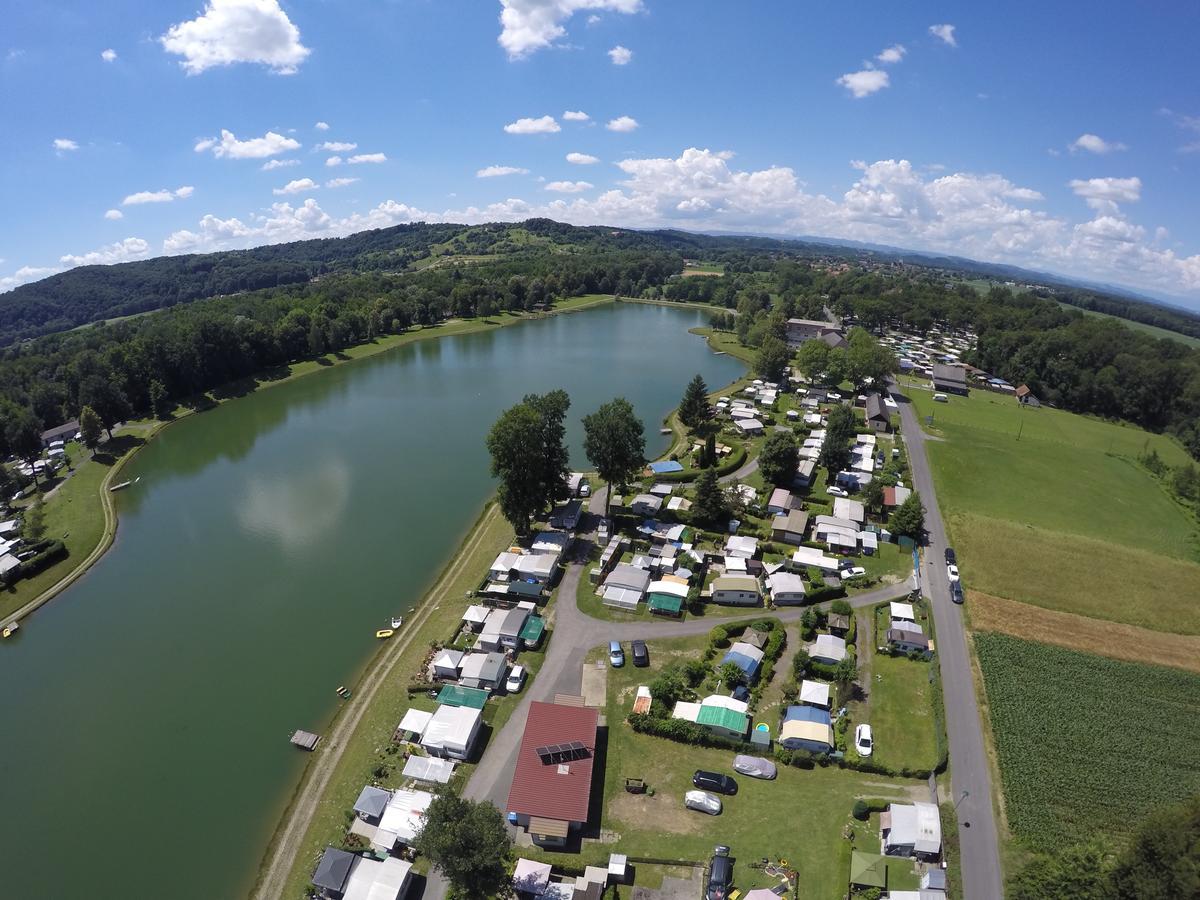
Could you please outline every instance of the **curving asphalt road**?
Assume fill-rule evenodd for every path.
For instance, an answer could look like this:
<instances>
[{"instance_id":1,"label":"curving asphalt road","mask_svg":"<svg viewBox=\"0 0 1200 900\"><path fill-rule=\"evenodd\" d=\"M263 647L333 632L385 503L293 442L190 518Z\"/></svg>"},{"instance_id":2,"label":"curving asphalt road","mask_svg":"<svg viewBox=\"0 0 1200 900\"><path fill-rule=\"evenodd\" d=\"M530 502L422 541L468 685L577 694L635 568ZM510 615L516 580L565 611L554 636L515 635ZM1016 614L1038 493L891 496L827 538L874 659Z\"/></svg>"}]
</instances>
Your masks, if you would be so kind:
<instances>
[{"instance_id":1,"label":"curving asphalt road","mask_svg":"<svg viewBox=\"0 0 1200 900\"><path fill-rule=\"evenodd\" d=\"M995 900L1003 895L997 828L992 799L989 764L967 647L962 608L950 601L948 576L944 564L944 551L948 544L925 448L925 437L913 406L894 383L889 388L899 407L912 476L912 486L920 493L925 507L926 550L922 568L922 590L932 609L937 636L937 654L941 670L944 705L950 752L952 800L956 806L964 897L968 900Z\"/></svg>"}]
</instances>

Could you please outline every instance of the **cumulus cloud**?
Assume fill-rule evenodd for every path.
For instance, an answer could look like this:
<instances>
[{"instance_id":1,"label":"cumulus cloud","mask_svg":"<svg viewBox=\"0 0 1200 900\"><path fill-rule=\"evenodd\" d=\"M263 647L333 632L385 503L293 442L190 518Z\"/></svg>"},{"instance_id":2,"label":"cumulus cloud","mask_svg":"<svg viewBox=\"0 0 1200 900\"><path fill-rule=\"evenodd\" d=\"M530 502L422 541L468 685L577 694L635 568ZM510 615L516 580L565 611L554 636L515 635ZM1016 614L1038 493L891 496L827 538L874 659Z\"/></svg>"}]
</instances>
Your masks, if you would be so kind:
<instances>
[{"instance_id":1,"label":"cumulus cloud","mask_svg":"<svg viewBox=\"0 0 1200 900\"><path fill-rule=\"evenodd\" d=\"M579 193L591 189L595 186L585 181L554 181L545 185L545 190L558 193Z\"/></svg>"},{"instance_id":2,"label":"cumulus cloud","mask_svg":"<svg viewBox=\"0 0 1200 900\"><path fill-rule=\"evenodd\" d=\"M902 60L908 50L901 44L896 44L886 48L876 56L876 60L881 63L888 64L898 63Z\"/></svg>"},{"instance_id":3,"label":"cumulus cloud","mask_svg":"<svg viewBox=\"0 0 1200 900\"><path fill-rule=\"evenodd\" d=\"M304 178L292 180L282 187L273 190L274 195L287 195L301 193L317 189L320 186L310 178Z\"/></svg>"},{"instance_id":4,"label":"cumulus cloud","mask_svg":"<svg viewBox=\"0 0 1200 900\"><path fill-rule=\"evenodd\" d=\"M632 60L633 54L632 50L618 44L607 52L613 64L619 66L623 66L628 64Z\"/></svg>"},{"instance_id":5,"label":"cumulus cloud","mask_svg":"<svg viewBox=\"0 0 1200 900\"><path fill-rule=\"evenodd\" d=\"M282 75L293 74L311 51L300 42L300 32L281 8L277 0L209 0L202 14L194 19L173 25L158 39L166 52L183 57L180 64L189 75L199 74L210 68L238 63L261 64Z\"/></svg>"},{"instance_id":6,"label":"cumulus cloud","mask_svg":"<svg viewBox=\"0 0 1200 900\"><path fill-rule=\"evenodd\" d=\"M627 115L623 115L609 121L605 126L608 130L616 132L631 132L638 128L639 124L637 120Z\"/></svg>"},{"instance_id":7,"label":"cumulus cloud","mask_svg":"<svg viewBox=\"0 0 1200 900\"><path fill-rule=\"evenodd\" d=\"M335 167L341 165L343 161L342 157L334 155L326 159L325 164L328 167Z\"/></svg>"},{"instance_id":8,"label":"cumulus cloud","mask_svg":"<svg viewBox=\"0 0 1200 900\"><path fill-rule=\"evenodd\" d=\"M105 211L104 218L107 220L119 220L123 218L123 214L120 209L113 208Z\"/></svg>"},{"instance_id":9,"label":"cumulus cloud","mask_svg":"<svg viewBox=\"0 0 1200 900\"><path fill-rule=\"evenodd\" d=\"M845 74L838 78L836 83L846 88L856 98L862 98L888 87L890 83L889 75L886 71L875 69L867 69L856 72Z\"/></svg>"},{"instance_id":10,"label":"cumulus cloud","mask_svg":"<svg viewBox=\"0 0 1200 900\"><path fill-rule=\"evenodd\" d=\"M1200 116L1183 114L1168 108L1161 108L1158 113L1172 120L1178 128L1193 135L1193 139L1178 148L1179 152L1186 153L1200 152Z\"/></svg>"},{"instance_id":11,"label":"cumulus cloud","mask_svg":"<svg viewBox=\"0 0 1200 900\"><path fill-rule=\"evenodd\" d=\"M1136 177L1123 178L1102 177L1083 180L1076 179L1069 182L1069 186L1077 196L1083 198L1088 205L1099 211L1111 213L1116 211L1118 203L1136 202L1140 199L1141 181Z\"/></svg>"},{"instance_id":12,"label":"cumulus cloud","mask_svg":"<svg viewBox=\"0 0 1200 900\"><path fill-rule=\"evenodd\" d=\"M953 47L957 47L957 40L955 34L956 26L949 24L938 24L929 26L929 33L936 37L948 45Z\"/></svg>"},{"instance_id":13,"label":"cumulus cloud","mask_svg":"<svg viewBox=\"0 0 1200 900\"><path fill-rule=\"evenodd\" d=\"M23 266L9 276L0 277L0 292L8 291L17 286L44 278L62 271L61 267L45 267Z\"/></svg>"},{"instance_id":14,"label":"cumulus cloud","mask_svg":"<svg viewBox=\"0 0 1200 900\"><path fill-rule=\"evenodd\" d=\"M102 51L100 55L101 59L106 62L113 62L119 57L115 50L110 48Z\"/></svg>"},{"instance_id":15,"label":"cumulus cloud","mask_svg":"<svg viewBox=\"0 0 1200 900\"><path fill-rule=\"evenodd\" d=\"M79 150L79 144L75 141L71 139L61 138L55 138L52 143L54 149L61 154L66 152Z\"/></svg>"},{"instance_id":16,"label":"cumulus cloud","mask_svg":"<svg viewBox=\"0 0 1200 900\"><path fill-rule=\"evenodd\" d=\"M264 158L299 149L300 143L294 139L269 131L262 137L242 141L237 139L231 131L222 128L219 138L206 138L199 141L194 145L195 152L202 153L210 150L215 157L234 159Z\"/></svg>"},{"instance_id":17,"label":"cumulus cloud","mask_svg":"<svg viewBox=\"0 0 1200 900\"><path fill-rule=\"evenodd\" d=\"M67 268L86 265L106 265L124 262L144 257L149 251L150 246L148 242L140 238L130 237L123 240L80 255L68 254L60 257L60 263Z\"/></svg>"},{"instance_id":18,"label":"cumulus cloud","mask_svg":"<svg viewBox=\"0 0 1200 900\"><path fill-rule=\"evenodd\" d=\"M341 177L331 179L325 182L325 187L331 189L343 187L360 181L362 179L355 177Z\"/></svg>"},{"instance_id":19,"label":"cumulus cloud","mask_svg":"<svg viewBox=\"0 0 1200 900\"><path fill-rule=\"evenodd\" d=\"M336 153L352 151L358 148L358 143L348 142L324 142L317 145L315 149L320 150L328 151Z\"/></svg>"},{"instance_id":20,"label":"cumulus cloud","mask_svg":"<svg viewBox=\"0 0 1200 900\"><path fill-rule=\"evenodd\" d=\"M381 152L375 153L353 155L346 160L348 164L377 164L386 162L387 158L385 154Z\"/></svg>"},{"instance_id":21,"label":"cumulus cloud","mask_svg":"<svg viewBox=\"0 0 1200 900\"><path fill-rule=\"evenodd\" d=\"M538 118L526 117L517 120L504 126L504 132L511 134L544 134L560 132L561 127L551 115L545 115Z\"/></svg>"},{"instance_id":22,"label":"cumulus cloud","mask_svg":"<svg viewBox=\"0 0 1200 900\"><path fill-rule=\"evenodd\" d=\"M488 178L519 174L528 174L529 170L525 168L510 166L492 165L477 170L476 175L477 178Z\"/></svg>"},{"instance_id":23,"label":"cumulus cloud","mask_svg":"<svg viewBox=\"0 0 1200 900\"><path fill-rule=\"evenodd\" d=\"M583 111L574 111L568 110L563 113L562 118L567 121L588 121L590 118L589 114Z\"/></svg>"},{"instance_id":24,"label":"cumulus cloud","mask_svg":"<svg viewBox=\"0 0 1200 900\"><path fill-rule=\"evenodd\" d=\"M511 59L520 59L551 45L566 34L564 23L577 12L591 10L634 13L642 9L641 0L501 0L501 32L497 41Z\"/></svg>"},{"instance_id":25,"label":"cumulus cloud","mask_svg":"<svg viewBox=\"0 0 1200 900\"><path fill-rule=\"evenodd\" d=\"M317 121L314 126L315 129L322 131L328 131L330 127L329 124L323 121Z\"/></svg>"},{"instance_id":26,"label":"cumulus cloud","mask_svg":"<svg viewBox=\"0 0 1200 900\"><path fill-rule=\"evenodd\" d=\"M272 159L265 163L260 167L262 171L272 171L277 169L299 165L301 160L292 158L290 159Z\"/></svg>"},{"instance_id":27,"label":"cumulus cloud","mask_svg":"<svg viewBox=\"0 0 1200 900\"><path fill-rule=\"evenodd\" d=\"M1118 142L1109 142L1094 134L1084 133L1068 146L1072 152L1085 151L1100 155L1127 149L1125 144Z\"/></svg>"},{"instance_id":28,"label":"cumulus cloud","mask_svg":"<svg viewBox=\"0 0 1200 900\"><path fill-rule=\"evenodd\" d=\"M141 191L126 196L122 201L123 206L171 202L177 199L186 199L194 193L194 186L183 186L173 191L165 189L154 191Z\"/></svg>"},{"instance_id":29,"label":"cumulus cloud","mask_svg":"<svg viewBox=\"0 0 1200 900\"><path fill-rule=\"evenodd\" d=\"M597 163L600 161L598 157L588 154L576 152L566 153L566 162L577 165L589 165Z\"/></svg>"}]
</instances>

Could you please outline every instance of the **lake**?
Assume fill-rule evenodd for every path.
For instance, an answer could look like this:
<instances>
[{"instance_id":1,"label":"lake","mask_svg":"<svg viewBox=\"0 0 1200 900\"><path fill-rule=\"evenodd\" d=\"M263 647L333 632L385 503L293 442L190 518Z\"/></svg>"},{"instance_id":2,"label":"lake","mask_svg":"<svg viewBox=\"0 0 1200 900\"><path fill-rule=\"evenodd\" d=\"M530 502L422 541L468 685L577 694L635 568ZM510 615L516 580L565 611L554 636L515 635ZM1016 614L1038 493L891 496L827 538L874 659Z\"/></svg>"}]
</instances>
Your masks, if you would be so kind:
<instances>
[{"instance_id":1,"label":"lake","mask_svg":"<svg viewBox=\"0 0 1200 900\"><path fill-rule=\"evenodd\" d=\"M254 394L173 424L149 444L125 470L140 483L117 495L120 521L116 544L81 580L29 619L18 640L0 647L0 839L5 897L226 898L246 894L263 852L308 758L286 740L295 728L323 731L336 709L335 686L352 683L376 647L374 630L413 606L453 552L493 489L483 437L499 412L527 394L562 387L571 395L567 434L573 466L585 469L580 418L614 396L627 396L645 423L648 457L667 447L657 430L697 371L715 389L745 374L740 361L713 353L687 329L704 323L704 312L649 305L610 304L482 333L421 341Z\"/></svg>"}]
</instances>

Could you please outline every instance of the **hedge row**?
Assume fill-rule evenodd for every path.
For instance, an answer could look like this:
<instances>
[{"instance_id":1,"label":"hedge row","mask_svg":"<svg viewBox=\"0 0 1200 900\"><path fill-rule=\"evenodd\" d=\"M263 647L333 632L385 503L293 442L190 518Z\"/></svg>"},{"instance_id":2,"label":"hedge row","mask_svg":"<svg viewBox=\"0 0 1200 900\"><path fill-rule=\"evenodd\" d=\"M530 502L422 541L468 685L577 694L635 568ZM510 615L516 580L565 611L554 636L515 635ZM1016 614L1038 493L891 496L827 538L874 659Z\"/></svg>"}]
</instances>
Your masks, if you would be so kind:
<instances>
[{"instance_id":1,"label":"hedge row","mask_svg":"<svg viewBox=\"0 0 1200 900\"><path fill-rule=\"evenodd\" d=\"M890 777L927 779L936 771L928 768L912 769L905 767L895 768L878 764L873 758L846 757L836 758L830 755L813 753L801 750L791 751L777 746L774 757L781 764L810 770L815 766L827 767L833 766L869 774L875 774Z\"/></svg>"},{"instance_id":2,"label":"hedge row","mask_svg":"<svg viewBox=\"0 0 1200 900\"><path fill-rule=\"evenodd\" d=\"M34 555L21 562L17 570L21 578L35 575L56 562L67 557L68 553L64 543L58 539L57 540L43 541L31 545L31 549L38 551Z\"/></svg>"},{"instance_id":3,"label":"hedge row","mask_svg":"<svg viewBox=\"0 0 1200 900\"><path fill-rule=\"evenodd\" d=\"M681 719L658 717L643 713L633 713L628 718L629 726L636 732L656 736L682 743L716 749L743 750L746 746L744 742L737 741L719 736L694 723Z\"/></svg>"},{"instance_id":4,"label":"hedge row","mask_svg":"<svg viewBox=\"0 0 1200 900\"><path fill-rule=\"evenodd\" d=\"M745 464L748 455L745 447L740 447L715 468L717 475L722 476L732 473ZM653 481L666 482L686 482L696 480L704 469L685 469L681 471L661 474L653 477Z\"/></svg>"}]
</instances>

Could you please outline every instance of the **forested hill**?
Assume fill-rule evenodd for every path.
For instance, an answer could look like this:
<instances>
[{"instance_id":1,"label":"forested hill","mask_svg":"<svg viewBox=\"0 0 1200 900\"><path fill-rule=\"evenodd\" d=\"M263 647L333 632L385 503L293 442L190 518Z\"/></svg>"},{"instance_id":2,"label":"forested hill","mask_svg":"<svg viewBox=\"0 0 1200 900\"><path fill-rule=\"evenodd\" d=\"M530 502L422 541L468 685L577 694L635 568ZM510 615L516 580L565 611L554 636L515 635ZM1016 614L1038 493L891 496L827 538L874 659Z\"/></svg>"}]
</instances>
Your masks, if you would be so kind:
<instances>
[{"instance_id":1,"label":"forested hill","mask_svg":"<svg viewBox=\"0 0 1200 900\"><path fill-rule=\"evenodd\" d=\"M107 266L84 266L0 294L0 347L32 337L63 331L91 322L122 317L205 298L302 283L334 272L410 272L445 261L556 251L563 252L654 250L696 254L720 248L778 250L784 243L766 238L722 238L668 231L641 232L605 227L576 227L542 219L511 225L408 224L357 233L347 237L310 240L244 250L159 258ZM797 251L805 245L792 243L789 248Z\"/></svg>"}]
</instances>

